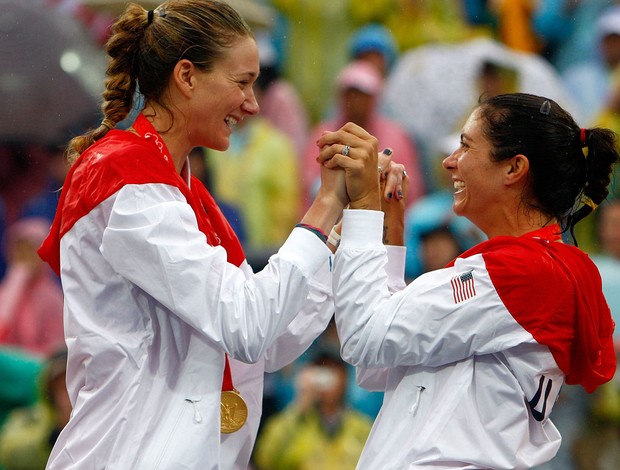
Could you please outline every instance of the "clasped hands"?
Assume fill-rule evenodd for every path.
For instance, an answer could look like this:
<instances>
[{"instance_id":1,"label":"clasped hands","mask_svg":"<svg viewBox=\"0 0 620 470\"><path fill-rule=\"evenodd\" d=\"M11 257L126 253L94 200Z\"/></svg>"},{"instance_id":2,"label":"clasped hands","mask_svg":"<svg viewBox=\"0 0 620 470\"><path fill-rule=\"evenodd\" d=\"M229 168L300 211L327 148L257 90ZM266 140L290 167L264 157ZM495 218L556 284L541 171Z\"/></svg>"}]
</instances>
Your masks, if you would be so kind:
<instances>
[{"instance_id":1,"label":"clasped hands","mask_svg":"<svg viewBox=\"0 0 620 470\"><path fill-rule=\"evenodd\" d=\"M394 200L404 202L408 187L408 179L403 165L393 162L391 150L387 149L379 153L377 139L360 126L349 122L336 131L326 132L316 141L319 151L318 161L321 165L321 190L333 195L343 208L347 206L351 209L385 210L385 206ZM344 149L348 146L348 151Z\"/></svg>"}]
</instances>

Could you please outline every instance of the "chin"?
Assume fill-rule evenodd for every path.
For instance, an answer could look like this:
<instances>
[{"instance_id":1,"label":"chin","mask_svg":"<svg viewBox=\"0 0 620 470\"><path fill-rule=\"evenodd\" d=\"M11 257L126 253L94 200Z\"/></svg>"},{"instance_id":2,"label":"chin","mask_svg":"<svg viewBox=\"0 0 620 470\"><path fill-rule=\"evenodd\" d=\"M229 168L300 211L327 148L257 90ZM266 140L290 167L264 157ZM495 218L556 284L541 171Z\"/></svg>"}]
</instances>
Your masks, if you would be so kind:
<instances>
[{"instance_id":1,"label":"chin","mask_svg":"<svg viewBox=\"0 0 620 470\"><path fill-rule=\"evenodd\" d=\"M458 216L462 216L464 215L462 211L461 212L460 207L458 204L454 203L453 202L452 209L453 213Z\"/></svg>"},{"instance_id":2,"label":"chin","mask_svg":"<svg viewBox=\"0 0 620 470\"><path fill-rule=\"evenodd\" d=\"M204 145L207 147L217 151L223 151L221 152L228 150L228 149L230 145L230 142L227 138L225 141L215 142L210 143L209 145Z\"/></svg>"}]
</instances>

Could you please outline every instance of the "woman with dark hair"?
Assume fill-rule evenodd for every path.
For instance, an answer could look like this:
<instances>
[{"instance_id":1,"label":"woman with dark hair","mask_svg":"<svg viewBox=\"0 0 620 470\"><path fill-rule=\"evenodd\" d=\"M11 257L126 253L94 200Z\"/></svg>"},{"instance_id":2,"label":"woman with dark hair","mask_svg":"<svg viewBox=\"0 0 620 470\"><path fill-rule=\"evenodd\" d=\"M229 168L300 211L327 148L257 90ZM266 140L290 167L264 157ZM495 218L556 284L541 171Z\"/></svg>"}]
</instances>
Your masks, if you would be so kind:
<instances>
[{"instance_id":1,"label":"woman with dark hair","mask_svg":"<svg viewBox=\"0 0 620 470\"><path fill-rule=\"evenodd\" d=\"M549 461L557 452L561 439L549 416L563 385L579 384L589 392L611 379L617 367L612 338L614 326L595 265L581 250L562 241L562 237L606 198L613 165L619 161L614 134L606 129L582 129L553 100L525 94L509 94L493 97L476 107L462 130L460 147L442 162L454 181L454 212L473 221L489 238L462 254L444 268L423 274L400 292L390 294L386 282L379 190L373 178L377 163L370 136L354 136L345 128L322 137L321 159L329 167L345 167L350 208L344 212L340 245L334 261L334 290L337 324L345 360L359 367L359 380L367 387L385 391L385 400L358 464L359 469L394 468L524 469ZM350 146L348 158L338 152L343 145Z\"/></svg>"}]
</instances>

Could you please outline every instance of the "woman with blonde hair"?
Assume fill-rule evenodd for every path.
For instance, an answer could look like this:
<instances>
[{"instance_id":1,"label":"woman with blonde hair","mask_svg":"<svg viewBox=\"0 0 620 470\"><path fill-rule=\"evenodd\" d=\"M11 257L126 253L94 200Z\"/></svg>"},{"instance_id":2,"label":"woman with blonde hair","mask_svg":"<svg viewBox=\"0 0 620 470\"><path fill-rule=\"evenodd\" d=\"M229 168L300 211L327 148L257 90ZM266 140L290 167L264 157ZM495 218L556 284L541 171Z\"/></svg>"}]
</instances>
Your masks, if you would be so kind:
<instances>
[{"instance_id":1,"label":"woman with blonde hair","mask_svg":"<svg viewBox=\"0 0 620 470\"><path fill-rule=\"evenodd\" d=\"M225 2L205 0L175 0L150 11L131 3L117 20L105 49L110 58L102 105L104 116L101 126L71 140L68 150L72 166L64 184L52 231L38 252L61 276L65 299L65 336L68 349L67 384L73 409L70 421L59 436L48 463L48 469L210 469L247 467L260 417L263 374L295 359L325 327L333 312L326 230L330 230L340 216L344 194L340 187L341 172L323 171L323 187L306 214L262 272L254 274L232 229L205 187L190 172L187 156L195 146L225 151L236 123L260 111L252 89L259 72L258 50L252 33L238 13ZM127 131L114 128L128 116L138 88L146 105Z\"/></svg>"}]
</instances>

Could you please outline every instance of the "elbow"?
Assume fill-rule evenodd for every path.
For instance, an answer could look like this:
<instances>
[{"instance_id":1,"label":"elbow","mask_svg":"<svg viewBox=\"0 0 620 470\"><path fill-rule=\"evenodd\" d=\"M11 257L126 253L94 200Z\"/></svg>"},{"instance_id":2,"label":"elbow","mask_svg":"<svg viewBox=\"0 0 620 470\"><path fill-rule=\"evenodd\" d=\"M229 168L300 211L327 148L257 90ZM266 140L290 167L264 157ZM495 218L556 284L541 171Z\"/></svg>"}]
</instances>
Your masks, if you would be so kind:
<instances>
[{"instance_id":1,"label":"elbow","mask_svg":"<svg viewBox=\"0 0 620 470\"><path fill-rule=\"evenodd\" d=\"M352 341L343 341L340 350L340 354L343 360L349 364L356 367L364 365L364 361L359 351L357 351L355 345L350 343Z\"/></svg>"}]
</instances>

